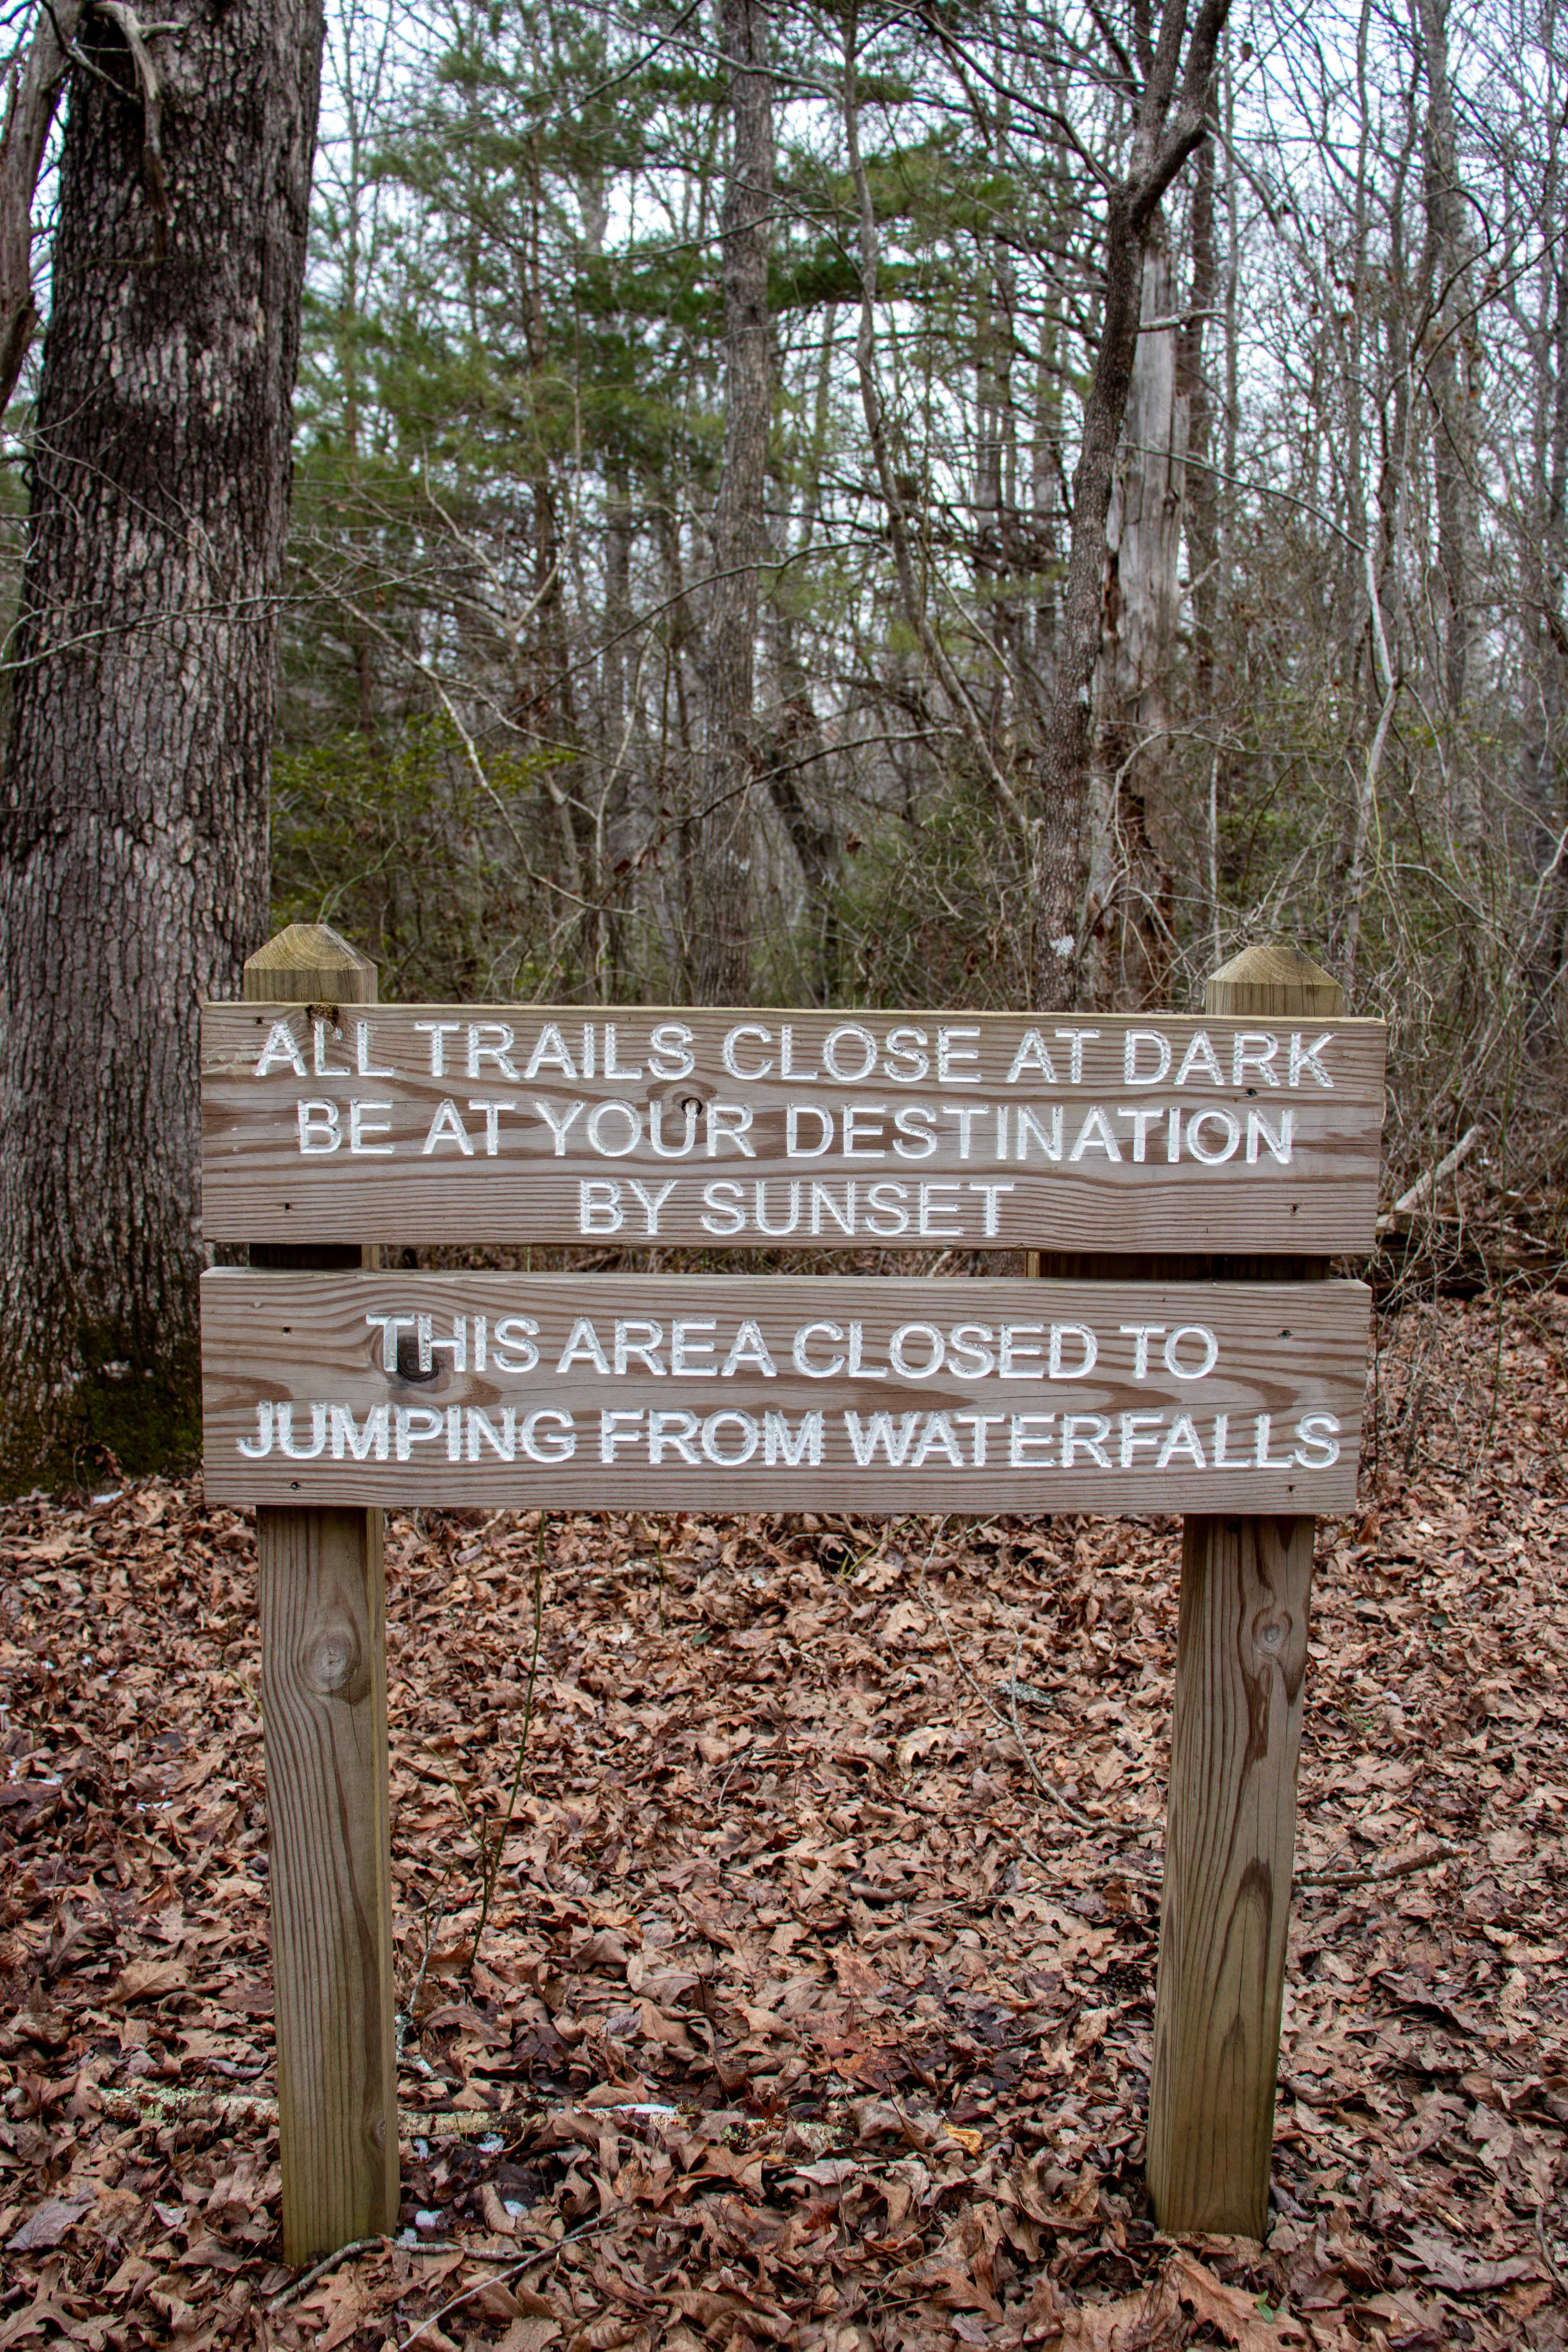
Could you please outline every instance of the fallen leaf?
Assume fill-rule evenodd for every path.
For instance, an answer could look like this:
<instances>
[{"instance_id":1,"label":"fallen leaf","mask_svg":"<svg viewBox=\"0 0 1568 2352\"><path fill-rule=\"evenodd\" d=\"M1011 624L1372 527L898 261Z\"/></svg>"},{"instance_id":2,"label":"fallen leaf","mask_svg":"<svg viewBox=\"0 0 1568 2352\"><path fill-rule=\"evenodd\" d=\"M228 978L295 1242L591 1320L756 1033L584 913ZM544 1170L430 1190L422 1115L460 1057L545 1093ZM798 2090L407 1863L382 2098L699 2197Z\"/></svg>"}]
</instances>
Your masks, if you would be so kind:
<instances>
[{"instance_id":1,"label":"fallen leaf","mask_svg":"<svg viewBox=\"0 0 1568 2352\"><path fill-rule=\"evenodd\" d=\"M913 1761L928 1753L941 1743L942 1735L935 1726L927 1723L919 1726L905 1735L897 1744L895 1754L898 1769L906 1771Z\"/></svg>"},{"instance_id":2,"label":"fallen leaf","mask_svg":"<svg viewBox=\"0 0 1568 2352\"><path fill-rule=\"evenodd\" d=\"M514 2319L495 2345L494 2352L544 2352L544 2347L557 2341L561 2334L560 2325L555 2318L531 2315Z\"/></svg>"},{"instance_id":3,"label":"fallen leaf","mask_svg":"<svg viewBox=\"0 0 1568 2352\"><path fill-rule=\"evenodd\" d=\"M481 2204L486 2225L491 2231L502 2235L516 2235L518 2217L508 2213L503 2201L494 2184L486 2180L481 2188Z\"/></svg>"},{"instance_id":4,"label":"fallen leaf","mask_svg":"<svg viewBox=\"0 0 1568 2352\"><path fill-rule=\"evenodd\" d=\"M316 2340L312 2352L335 2352L357 2332L361 2322L374 2305L361 2281L353 2280L346 2283L344 2291L328 2326Z\"/></svg>"},{"instance_id":5,"label":"fallen leaf","mask_svg":"<svg viewBox=\"0 0 1568 2352\"><path fill-rule=\"evenodd\" d=\"M1469 2256L1449 2238L1430 2230L1408 2227L1404 2232L1405 2242L1424 2282L1448 2291L1466 2295L1492 2291L1501 2286L1541 2276L1542 2267L1539 2257L1513 2256L1496 2263Z\"/></svg>"},{"instance_id":6,"label":"fallen leaf","mask_svg":"<svg viewBox=\"0 0 1568 2352\"><path fill-rule=\"evenodd\" d=\"M47 2199L35 2208L8 2241L8 2251L16 2253L42 2251L58 2244L95 2200L95 2192Z\"/></svg>"},{"instance_id":7,"label":"fallen leaf","mask_svg":"<svg viewBox=\"0 0 1568 2352\"><path fill-rule=\"evenodd\" d=\"M1184 2251L1172 2257L1165 2279L1177 2298L1191 2308L1199 2324L1211 2326L1240 2352L1282 2352L1282 2347L1307 2342L1303 2328L1286 2314L1273 2315L1262 2309L1257 2297L1223 2283L1194 2256Z\"/></svg>"},{"instance_id":8,"label":"fallen leaf","mask_svg":"<svg viewBox=\"0 0 1568 2352\"><path fill-rule=\"evenodd\" d=\"M1149 2294L1136 2294L1104 2304L1087 2303L1065 2313L1059 2322L1048 2319L1041 2340L1054 2352L1134 2352L1155 2340L1152 2331L1162 2313ZM1060 2336L1051 2332L1059 2324Z\"/></svg>"},{"instance_id":9,"label":"fallen leaf","mask_svg":"<svg viewBox=\"0 0 1568 2352\"><path fill-rule=\"evenodd\" d=\"M154 2000L186 1987L190 1981L188 1963L179 1958L131 1962L121 1970L105 1999L110 2006L124 2006L140 2000Z\"/></svg>"},{"instance_id":10,"label":"fallen leaf","mask_svg":"<svg viewBox=\"0 0 1568 2352\"><path fill-rule=\"evenodd\" d=\"M841 2186L861 2173L864 2168L853 2158L826 2158L793 2168L789 2178L808 2180L822 2187L832 2188Z\"/></svg>"}]
</instances>

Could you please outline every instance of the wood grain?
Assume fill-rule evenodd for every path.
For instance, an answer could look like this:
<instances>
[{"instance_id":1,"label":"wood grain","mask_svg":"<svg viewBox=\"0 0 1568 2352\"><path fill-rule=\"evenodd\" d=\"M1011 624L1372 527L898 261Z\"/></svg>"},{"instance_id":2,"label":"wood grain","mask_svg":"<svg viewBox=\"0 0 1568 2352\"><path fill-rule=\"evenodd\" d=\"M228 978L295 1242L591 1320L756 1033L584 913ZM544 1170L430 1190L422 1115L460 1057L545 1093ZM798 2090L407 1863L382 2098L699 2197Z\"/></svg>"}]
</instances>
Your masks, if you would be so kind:
<instances>
[{"instance_id":1,"label":"wood grain","mask_svg":"<svg viewBox=\"0 0 1568 2352\"><path fill-rule=\"evenodd\" d=\"M1315 1523L1250 1517L1188 1518L1184 1528L1177 1674L1147 2149L1148 2179L1159 2225L1166 2231L1233 2232L1261 2240L1266 2232L1275 2087L1287 1938Z\"/></svg>"},{"instance_id":2,"label":"wood grain","mask_svg":"<svg viewBox=\"0 0 1568 2352\"><path fill-rule=\"evenodd\" d=\"M1184 1533L1171 1777L1149 2115L1147 2177L1162 2229L1265 2233L1293 1848L1303 1680L1315 1528L1312 1517L1188 1517ZM1341 1019L1343 1001L1336 982L1292 948L1249 948L1209 982L1206 1010L1257 1020ZM1308 1284L1327 1276L1326 1262L1305 1260L1301 1270ZM1214 1268L1245 1280L1254 1269L1244 1260Z\"/></svg>"},{"instance_id":3,"label":"wood grain","mask_svg":"<svg viewBox=\"0 0 1568 2352\"><path fill-rule=\"evenodd\" d=\"M357 2238L395 2231L399 2197L391 1906L382 1520L380 1509L293 1507L257 1511L258 1580L285 2256L303 2263ZM289 926L246 965L246 996L331 1004L375 1003L376 968L325 926ZM284 1244L252 1253L275 1266L360 1262L359 1247ZM241 1279L287 1280L275 1271Z\"/></svg>"},{"instance_id":4,"label":"wood grain","mask_svg":"<svg viewBox=\"0 0 1568 2352\"><path fill-rule=\"evenodd\" d=\"M399 2199L391 1927L386 1673L381 1512L347 1508L288 1508L260 1512L260 1627L267 1793L285 2260L303 2263L355 2239L395 2230Z\"/></svg>"},{"instance_id":5,"label":"wood grain","mask_svg":"<svg viewBox=\"0 0 1568 2352\"><path fill-rule=\"evenodd\" d=\"M1275 1512L1344 1507L1354 1497L1370 1297L1362 1285L1036 1284L1014 1280L471 1274L261 1275L217 1269L203 1281L207 1494L214 1499L357 1500L498 1507L1103 1510L1242 1507ZM820 1459L767 1463L765 1415L783 1415L792 1437L810 1412L822 1414ZM557 1416L534 1433L542 1457L571 1439L570 1456L529 1459L519 1430L537 1411ZM1300 1425L1320 1412L1338 1422L1336 1460ZM1194 1432L1160 1468L1159 1449L1184 1414ZM749 1416L763 1431L751 1454L744 1419L702 1433L714 1414ZM497 1458L495 1435L511 1410L513 1460ZM526 1318L537 1330L509 1343L501 1337L508 1318ZM994 1415L984 1442L956 1415ZM1075 1417L1073 1460L1062 1463L1067 1416ZM876 1414L887 1416L888 1437L866 1443ZM417 1318L426 1318L427 1362L420 1363ZM604 1412L630 1415L606 1441ZM1132 1428L1123 1454L1124 1415L1149 1415ZM1218 1416L1228 1467L1216 1465ZM289 1406L287 1454L276 1415ZM1057 1377L1051 1365L1051 1327L1059 1328ZM1014 1440L1013 1415L1038 1417Z\"/></svg>"},{"instance_id":6,"label":"wood grain","mask_svg":"<svg viewBox=\"0 0 1568 2352\"><path fill-rule=\"evenodd\" d=\"M1205 993L1205 1015L1231 1016L1250 1024L1277 1020L1289 1024L1304 1021L1341 1023L1346 1016L1342 985L1292 943L1269 942L1249 946L1208 979Z\"/></svg>"},{"instance_id":7,"label":"wood grain","mask_svg":"<svg viewBox=\"0 0 1568 2352\"><path fill-rule=\"evenodd\" d=\"M291 924L277 934L246 961L243 989L246 1003L279 1002L294 1007L319 1003L325 1007L376 1004L378 996L377 965L332 928L322 924Z\"/></svg>"},{"instance_id":8,"label":"wood grain","mask_svg":"<svg viewBox=\"0 0 1568 2352\"><path fill-rule=\"evenodd\" d=\"M1379 1022L1155 1014L1038 1024L1022 1015L625 1009L610 1021L580 1007L401 1006L358 1017L333 1001L310 1007L209 1004L203 1017L204 1207L209 1238L553 1243L582 1240L778 1248L863 1245L1318 1253L1370 1249L1375 1215L1385 1042ZM1289 1114L1289 1161L1274 1150ZM793 1073L781 1076L786 1028ZM1034 1034L1051 1075L1026 1045Z\"/></svg>"}]
</instances>

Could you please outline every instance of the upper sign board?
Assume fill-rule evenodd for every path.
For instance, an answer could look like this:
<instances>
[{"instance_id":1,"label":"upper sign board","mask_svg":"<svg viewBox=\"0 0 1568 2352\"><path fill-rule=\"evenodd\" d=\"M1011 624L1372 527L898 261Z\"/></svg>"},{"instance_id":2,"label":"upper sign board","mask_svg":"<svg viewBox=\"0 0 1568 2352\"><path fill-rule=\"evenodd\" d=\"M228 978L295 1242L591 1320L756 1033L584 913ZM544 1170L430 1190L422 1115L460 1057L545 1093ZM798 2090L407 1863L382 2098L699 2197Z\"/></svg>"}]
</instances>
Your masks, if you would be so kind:
<instances>
[{"instance_id":1,"label":"upper sign board","mask_svg":"<svg viewBox=\"0 0 1568 2352\"><path fill-rule=\"evenodd\" d=\"M213 1500L298 1503L753 1508L1213 1510L1297 1515L1346 1507L1354 1498L1370 1293L1356 1282L1199 1284L827 1277L251 1272L221 1268L202 1281L206 1494Z\"/></svg>"},{"instance_id":2,"label":"upper sign board","mask_svg":"<svg viewBox=\"0 0 1568 2352\"><path fill-rule=\"evenodd\" d=\"M349 1007L214 1003L203 1013L204 1220L209 1239L465 1244L601 1242L765 1248L967 1246L1327 1254L1372 1246L1383 1108L1385 1029L1375 1020L1261 1023L1176 1015L1088 1016L444 1006Z\"/></svg>"}]
</instances>

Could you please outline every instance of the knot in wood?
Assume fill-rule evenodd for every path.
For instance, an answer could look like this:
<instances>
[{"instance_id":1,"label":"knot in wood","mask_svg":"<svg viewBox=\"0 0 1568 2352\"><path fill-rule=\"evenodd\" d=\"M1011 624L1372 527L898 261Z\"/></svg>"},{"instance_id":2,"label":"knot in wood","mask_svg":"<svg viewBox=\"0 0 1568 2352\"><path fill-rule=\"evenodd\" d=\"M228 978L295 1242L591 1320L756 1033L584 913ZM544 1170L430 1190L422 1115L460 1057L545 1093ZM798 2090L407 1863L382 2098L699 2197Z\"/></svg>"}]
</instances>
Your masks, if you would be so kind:
<instances>
[{"instance_id":1,"label":"knot in wood","mask_svg":"<svg viewBox=\"0 0 1568 2352\"><path fill-rule=\"evenodd\" d=\"M362 1651L357 1629L347 1618L335 1618L315 1628L311 1637L305 1664L305 1677L309 1686L321 1696L352 1698L363 1695L364 1685Z\"/></svg>"},{"instance_id":2,"label":"knot in wood","mask_svg":"<svg viewBox=\"0 0 1568 2352\"><path fill-rule=\"evenodd\" d=\"M1297 1652L1300 1648L1297 1622L1291 1611L1275 1606L1260 1609L1253 1618L1251 1629L1255 1658L1259 1665L1281 1667L1289 1677L1294 1670Z\"/></svg>"}]
</instances>

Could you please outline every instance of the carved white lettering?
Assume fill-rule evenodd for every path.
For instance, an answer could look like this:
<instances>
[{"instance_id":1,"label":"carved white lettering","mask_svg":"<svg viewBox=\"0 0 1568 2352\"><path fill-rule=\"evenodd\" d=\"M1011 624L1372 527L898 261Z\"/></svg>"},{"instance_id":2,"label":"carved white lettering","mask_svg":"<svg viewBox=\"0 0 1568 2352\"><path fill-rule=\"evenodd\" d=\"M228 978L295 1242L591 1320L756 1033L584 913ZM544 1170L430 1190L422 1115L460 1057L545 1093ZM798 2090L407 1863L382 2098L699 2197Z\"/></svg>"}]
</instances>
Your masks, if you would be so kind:
<instances>
[{"instance_id":1,"label":"carved white lettering","mask_svg":"<svg viewBox=\"0 0 1568 2352\"><path fill-rule=\"evenodd\" d=\"M267 1041L255 1066L254 1075L258 1077L266 1076L275 1066L287 1066L298 1077L306 1078L308 1072L301 1050L288 1019L279 1019L271 1025Z\"/></svg>"}]
</instances>

